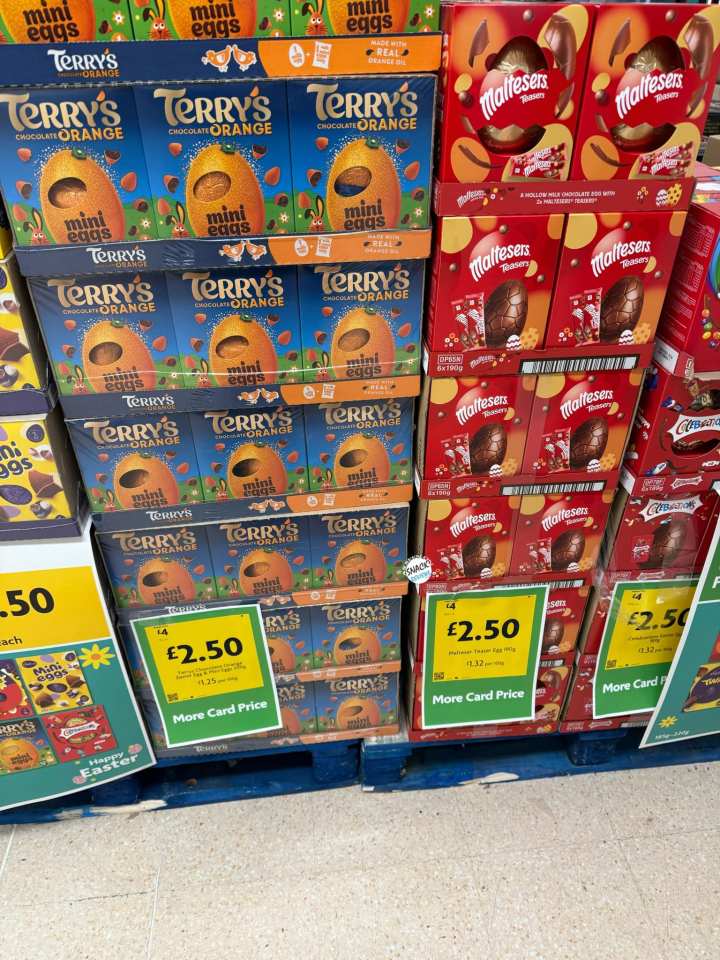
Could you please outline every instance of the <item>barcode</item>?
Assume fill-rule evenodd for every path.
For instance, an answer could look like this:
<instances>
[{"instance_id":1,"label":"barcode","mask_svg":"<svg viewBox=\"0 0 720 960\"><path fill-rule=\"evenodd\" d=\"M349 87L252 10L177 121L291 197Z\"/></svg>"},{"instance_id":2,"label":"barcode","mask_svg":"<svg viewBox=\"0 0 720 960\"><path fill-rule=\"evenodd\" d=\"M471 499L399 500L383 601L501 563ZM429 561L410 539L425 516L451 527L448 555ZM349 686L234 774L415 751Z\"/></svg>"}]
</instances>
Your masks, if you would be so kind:
<instances>
[{"instance_id":1,"label":"barcode","mask_svg":"<svg viewBox=\"0 0 720 960\"><path fill-rule=\"evenodd\" d=\"M607 660L606 663L606 668L608 669L612 669L616 667L616 665L617 661L613 659L614 660Z\"/></svg>"},{"instance_id":2,"label":"barcode","mask_svg":"<svg viewBox=\"0 0 720 960\"><path fill-rule=\"evenodd\" d=\"M546 483L526 485L524 484L503 486L501 490L502 495L508 496L519 495L533 495L565 493L601 492L605 486L604 481L594 481L580 482L576 481L563 483Z\"/></svg>"},{"instance_id":3,"label":"barcode","mask_svg":"<svg viewBox=\"0 0 720 960\"><path fill-rule=\"evenodd\" d=\"M522 361L520 368L522 374L543 374L562 373L575 370L584 372L599 371L633 370L638 365L639 359L637 355L629 355L625 356L598 356L577 358L530 360Z\"/></svg>"},{"instance_id":4,"label":"barcode","mask_svg":"<svg viewBox=\"0 0 720 960\"><path fill-rule=\"evenodd\" d=\"M444 680L445 676L444 672L436 672L434 673L433 674L433 680L440 681Z\"/></svg>"}]
</instances>

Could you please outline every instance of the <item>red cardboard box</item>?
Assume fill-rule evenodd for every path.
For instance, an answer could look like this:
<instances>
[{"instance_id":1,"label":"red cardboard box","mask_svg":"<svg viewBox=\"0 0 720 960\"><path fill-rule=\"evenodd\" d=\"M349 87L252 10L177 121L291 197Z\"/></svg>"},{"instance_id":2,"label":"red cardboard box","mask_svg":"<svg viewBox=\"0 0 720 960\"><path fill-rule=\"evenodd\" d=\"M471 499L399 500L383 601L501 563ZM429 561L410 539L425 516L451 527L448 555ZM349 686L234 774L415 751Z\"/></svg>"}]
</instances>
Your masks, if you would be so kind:
<instances>
[{"instance_id":1,"label":"red cardboard box","mask_svg":"<svg viewBox=\"0 0 720 960\"><path fill-rule=\"evenodd\" d=\"M720 11L717 6L627 3L598 5L570 178L593 180L664 178L671 180L691 176L720 63L718 45L720 38Z\"/></svg>"},{"instance_id":2,"label":"red cardboard box","mask_svg":"<svg viewBox=\"0 0 720 960\"><path fill-rule=\"evenodd\" d=\"M561 732L577 732L614 729L627 726L645 726L652 713L633 714L597 720L593 719L593 682L597 661L596 655L578 655L569 687L569 693L562 712Z\"/></svg>"},{"instance_id":3,"label":"red cardboard box","mask_svg":"<svg viewBox=\"0 0 720 960\"><path fill-rule=\"evenodd\" d=\"M644 371L635 371L543 375L538 378L526 445L522 473L541 477L572 474L596 476L617 470L620 465Z\"/></svg>"},{"instance_id":4,"label":"red cardboard box","mask_svg":"<svg viewBox=\"0 0 720 960\"><path fill-rule=\"evenodd\" d=\"M477 354L477 366L487 368L499 354L501 363L507 353L519 353L541 347L543 343L564 221L563 214L542 216L514 217L451 217L438 219L430 290L427 341L429 349L446 353L463 353L467 351L487 351L486 357Z\"/></svg>"},{"instance_id":5,"label":"red cardboard box","mask_svg":"<svg viewBox=\"0 0 720 960\"><path fill-rule=\"evenodd\" d=\"M585 350L593 344L619 344L625 346L648 343L655 335L676 250L686 217L685 211L623 214L619 213L573 213L567 220L545 342L546 347L582 345Z\"/></svg>"},{"instance_id":6,"label":"red cardboard box","mask_svg":"<svg viewBox=\"0 0 720 960\"><path fill-rule=\"evenodd\" d=\"M588 53L593 7L577 4L529 3L456 3L443 5L441 27L445 34L442 78L442 115L438 180L468 183L486 181L567 180Z\"/></svg>"}]
</instances>

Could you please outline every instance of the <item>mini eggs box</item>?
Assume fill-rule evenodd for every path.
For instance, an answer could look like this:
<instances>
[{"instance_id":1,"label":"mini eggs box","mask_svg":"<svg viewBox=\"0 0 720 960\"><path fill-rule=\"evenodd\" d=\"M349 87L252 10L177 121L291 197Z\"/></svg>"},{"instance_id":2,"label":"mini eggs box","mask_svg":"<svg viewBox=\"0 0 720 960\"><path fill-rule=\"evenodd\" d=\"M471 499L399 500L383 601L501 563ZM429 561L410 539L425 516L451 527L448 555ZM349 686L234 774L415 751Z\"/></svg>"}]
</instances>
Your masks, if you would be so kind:
<instances>
[{"instance_id":1,"label":"mini eggs box","mask_svg":"<svg viewBox=\"0 0 720 960\"><path fill-rule=\"evenodd\" d=\"M165 87L139 86L135 92L143 134L159 236L177 238L192 236L240 241L269 234L294 232L286 91L284 81L255 80ZM246 248L249 260L260 253L250 242Z\"/></svg>"},{"instance_id":2,"label":"mini eggs box","mask_svg":"<svg viewBox=\"0 0 720 960\"><path fill-rule=\"evenodd\" d=\"M307 516L276 515L235 522L224 522L207 527L219 598L281 595L309 588L311 584L311 566Z\"/></svg>"},{"instance_id":3,"label":"mini eggs box","mask_svg":"<svg viewBox=\"0 0 720 960\"><path fill-rule=\"evenodd\" d=\"M133 92L128 87L84 88L44 89L0 91L0 182L18 245L73 244L89 245L113 241L153 239L157 234Z\"/></svg>"},{"instance_id":4,"label":"mini eggs box","mask_svg":"<svg viewBox=\"0 0 720 960\"><path fill-rule=\"evenodd\" d=\"M308 475L304 427L303 408L269 407L253 409L209 411L190 414L197 458L205 501L290 495L307 491Z\"/></svg>"},{"instance_id":5,"label":"mini eggs box","mask_svg":"<svg viewBox=\"0 0 720 960\"><path fill-rule=\"evenodd\" d=\"M277 676L313 669L312 607L293 606L289 607L260 608L273 671Z\"/></svg>"},{"instance_id":6,"label":"mini eggs box","mask_svg":"<svg viewBox=\"0 0 720 960\"><path fill-rule=\"evenodd\" d=\"M302 366L296 271L289 267L255 268L166 274L177 338L188 385L200 387L218 386L259 388L266 405L279 400L278 390L266 391L265 385L300 382Z\"/></svg>"},{"instance_id":7,"label":"mini eggs box","mask_svg":"<svg viewBox=\"0 0 720 960\"><path fill-rule=\"evenodd\" d=\"M392 33L418 33L438 30L439 2L423 0L291 0L292 32L294 36L357 35Z\"/></svg>"},{"instance_id":8,"label":"mini eggs box","mask_svg":"<svg viewBox=\"0 0 720 960\"><path fill-rule=\"evenodd\" d=\"M203 500L189 418L187 414L150 413L146 416L134 417L71 420L67 422L92 510L96 513L133 509L150 510L183 503L195 503Z\"/></svg>"},{"instance_id":9,"label":"mini eggs box","mask_svg":"<svg viewBox=\"0 0 720 960\"><path fill-rule=\"evenodd\" d=\"M376 598L356 602L316 605L309 608L312 619L314 658L314 668L319 669L334 667L357 667L387 661L399 660L401 655L400 615L402 602L401 598Z\"/></svg>"},{"instance_id":10,"label":"mini eggs box","mask_svg":"<svg viewBox=\"0 0 720 960\"><path fill-rule=\"evenodd\" d=\"M278 37L290 34L290 16L286 0L154 0L148 3L133 3L133 27L135 40L193 39L208 40L242 37ZM215 56L211 63L224 74L227 70L232 57L241 69L249 64L248 53L236 45L227 45L223 51L210 51Z\"/></svg>"},{"instance_id":11,"label":"mini eggs box","mask_svg":"<svg viewBox=\"0 0 720 960\"><path fill-rule=\"evenodd\" d=\"M171 390L183 387L183 376L177 348L164 275L156 273L30 279L30 285L36 309L61 395L93 393L130 393L154 390Z\"/></svg>"},{"instance_id":12,"label":"mini eggs box","mask_svg":"<svg viewBox=\"0 0 720 960\"><path fill-rule=\"evenodd\" d=\"M117 604L121 608L131 608L176 605L216 599L217 594L210 555L206 528L198 524L158 529L132 530L97 534L97 540L100 547Z\"/></svg>"},{"instance_id":13,"label":"mini eggs box","mask_svg":"<svg viewBox=\"0 0 720 960\"><path fill-rule=\"evenodd\" d=\"M319 514L307 517L312 559L314 587L344 586L357 587L404 579L403 566L407 554L408 506L393 506L385 508L353 510L335 513Z\"/></svg>"},{"instance_id":14,"label":"mini eggs box","mask_svg":"<svg viewBox=\"0 0 720 960\"><path fill-rule=\"evenodd\" d=\"M327 78L288 81L288 105L294 128L291 146L296 228L298 232L335 232L427 227L428 223L432 167L432 145L435 91L435 78L427 75Z\"/></svg>"},{"instance_id":15,"label":"mini eggs box","mask_svg":"<svg viewBox=\"0 0 720 960\"><path fill-rule=\"evenodd\" d=\"M43 0L0 0L0 36L4 42L20 43L63 44L80 41L124 41L133 39L131 19L127 0Z\"/></svg>"},{"instance_id":16,"label":"mini eggs box","mask_svg":"<svg viewBox=\"0 0 720 960\"><path fill-rule=\"evenodd\" d=\"M391 672L365 676L355 676L318 681L314 684L318 727L318 732L345 731L361 731L398 725L398 689L399 673Z\"/></svg>"},{"instance_id":17,"label":"mini eggs box","mask_svg":"<svg viewBox=\"0 0 720 960\"><path fill-rule=\"evenodd\" d=\"M305 416L310 488L316 490L353 487L359 488L412 482L413 399L388 398L368 400L310 405L305 407Z\"/></svg>"},{"instance_id":18,"label":"mini eggs box","mask_svg":"<svg viewBox=\"0 0 720 960\"><path fill-rule=\"evenodd\" d=\"M394 264L382 262L305 266L298 267L298 288L305 380L346 379L362 379L396 375L411 375L419 372L424 278L424 261L410 260Z\"/></svg>"},{"instance_id":19,"label":"mini eggs box","mask_svg":"<svg viewBox=\"0 0 720 960\"><path fill-rule=\"evenodd\" d=\"M44 386L47 381L47 359L24 282L19 273L14 255L0 261L0 393Z\"/></svg>"}]
</instances>

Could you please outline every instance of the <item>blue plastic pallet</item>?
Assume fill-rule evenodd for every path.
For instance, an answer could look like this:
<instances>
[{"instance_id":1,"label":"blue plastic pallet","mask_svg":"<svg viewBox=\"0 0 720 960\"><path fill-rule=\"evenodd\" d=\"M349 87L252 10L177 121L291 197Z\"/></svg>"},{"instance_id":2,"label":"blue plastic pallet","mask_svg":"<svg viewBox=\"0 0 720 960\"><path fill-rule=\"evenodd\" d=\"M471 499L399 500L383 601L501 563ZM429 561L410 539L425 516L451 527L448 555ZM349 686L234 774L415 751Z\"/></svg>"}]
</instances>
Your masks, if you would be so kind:
<instances>
[{"instance_id":1,"label":"blue plastic pallet","mask_svg":"<svg viewBox=\"0 0 720 960\"><path fill-rule=\"evenodd\" d=\"M159 761L158 765L135 775L60 799L16 808L0 813L0 824L41 823L123 812L140 812L319 790L353 785L359 782L359 740L344 740L310 745L303 744L231 754L186 757Z\"/></svg>"},{"instance_id":2,"label":"blue plastic pallet","mask_svg":"<svg viewBox=\"0 0 720 960\"><path fill-rule=\"evenodd\" d=\"M392 737L371 738L363 742L361 749L361 782L364 790L373 791L411 790L456 786L473 781L488 783L562 776L611 770L628 770L682 764L720 761L720 735L642 750L638 749L643 729L632 728L565 735L557 734L521 738L411 742L403 732Z\"/></svg>"}]
</instances>

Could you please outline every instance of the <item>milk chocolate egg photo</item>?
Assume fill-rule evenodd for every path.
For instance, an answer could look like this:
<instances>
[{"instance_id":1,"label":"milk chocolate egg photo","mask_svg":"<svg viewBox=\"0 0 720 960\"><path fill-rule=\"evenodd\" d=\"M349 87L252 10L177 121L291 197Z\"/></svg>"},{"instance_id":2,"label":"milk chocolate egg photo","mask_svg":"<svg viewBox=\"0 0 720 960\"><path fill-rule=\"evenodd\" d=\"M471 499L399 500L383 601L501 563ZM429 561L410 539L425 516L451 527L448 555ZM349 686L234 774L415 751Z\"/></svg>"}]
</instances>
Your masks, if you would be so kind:
<instances>
[{"instance_id":1,"label":"milk chocolate egg photo","mask_svg":"<svg viewBox=\"0 0 720 960\"><path fill-rule=\"evenodd\" d=\"M137 575L137 588L141 601L148 606L171 604L187 601L194 600L196 595L195 586L191 575L184 565L178 562L161 558L152 558L140 566Z\"/></svg>"},{"instance_id":2,"label":"milk chocolate egg photo","mask_svg":"<svg viewBox=\"0 0 720 960\"><path fill-rule=\"evenodd\" d=\"M571 434L569 455L570 469L579 470L586 468L591 461L599 459L604 452L608 439L608 428L607 423L604 419L597 417L591 417L578 426Z\"/></svg>"},{"instance_id":3,"label":"milk chocolate egg photo","mask_svg":"<svg viewBox=\"0 0 720 960\"><path fill-rule=\"evenodd\" d=\"M248 443L237 448L229 459L227 469L227 482L231 495L236 498L264 496L268 494L281 494L286 492L288 484L286 469L281 459L275 451L267 445Z\"/></svg>"},{"instance_id":4,"label":"milk chocolate egg photo","mask_svg":"<svg viewBox=\"0 0 720 960\"><path fill-rule=\"evenodd\" d=\"M291 569L287 559L276 552L257 549L249 553L241 563L239 574L240 587L245 595L252 596L283 593L291 590L293 583L293 578Z\"/></svg>"},{"instance_id":5,"label":"milk chocolate egg photo","mask_svg":"<svg viewBox=\"0 0 720 960\"><path fill-rule=\"evenodd\" d=\"M498 53L492 62L491 69L481 86L479 97L494 88L502 88L509 76L529 75L548 68L544 54L536 42L525 36L518 36L509 40ZM533 124L524 128L514 124L509 124L503 127L487 124L478 130L479 139L489 152L516 153L528 151L539 142L543 133L543 127Z\"/></svg>"},{"instance_id":6,"label":"milk chocolate egg photo","mask_svg":"<svg viewBox=\"0 0 720 960\"><path fill-rule=\"evenodd\" d=\"M551 648L558 647L562 641L564 634L564 624L559 618L553 617L548 617L545 622L542 641L542 648L544 652Z\"/></svg>"},{"instance_id":7,"label":"milk chocolate egg photo","mask_svg":"<svg viewBox=\"0 0 720 960\"><path fill-rule=\"evenodd\" d=\"M213 2L199 3L195 0L167 0L167 7L176 35L179 39L206 39L208 35L196 33L203 23L212 23L215 19ZM256 0L242 0L241 3L228 4L227 7L232 10L232 17L222 18L223 27L229 27L227 34L223 34L223 38L230 37L253 37L256 31ZM218 4L218 8L224 8L226 4ZM202 14L206 11L206 18L202 20Z\"/></svg>"},{"instance_id":8,"label":"milk chocolate egg photo","mask_svg":"<svg viewBox=\"0 0 720 960\"><path fill-rule=\"evenodd\" d=\"M267 642L273 671L278 674L288 673L295 669L296 657L291 645L284 640L278 637L268 637Z\"/></svg>"},{"instance_id":9,"label":"milk chocolate egg photo","mask_svg":"<svg viewBox=\"0 0 720 960\"><path fill-rule=\"evenodd\" d=\"M354 434L343 441L336 453L334 464L335 485L343 487L362 486L388 482L390 477L390 460L386 449L381 440L374 436L361 434Z\"/></svg>"},{"instance_id":10,"label":"milk chocolate egg photo","mask_svg":"<svg viewBox=\"0 0 720 960\"><path fill-rule=\"evenodd\" d=\"M210 338L208 358L211 371L222 384L252 384L257 382L272 381L278 370L277 356L272 341L262 326L246 314L232 314L222 319L215 327Z\"/></svg>"},{"instance_id":11,"label":"milk chocolate egg photo","mask_svg":"<svg viewBox=\"0 0 720 960\"><path fill-rule=\"evenodd\" d=\"M632 331L637 324L642 311L644 299L644 288L642 280L635 276L626 276L614 283L603 296L601 302L599 331L600 341L605 343L618 342L625 331Z\"/></svg>"},{"instance_id":12,"label":"milk chocolate egg photo","mask_svg":"<svg viewBox=\"0 0 720 960\"><path fill-rule=\"evenodd\" d=\"M484 308L486 346L495 349L504 347L511 336L519 336L525 325L528 309L528 296L525 284L520 280L516 279L507 281L496 288L489 296Z\"/></svg>"},{"instance_id":13,"label":"milk chocolate egg photo","mask_svg":"<svg viewBox=\"0 0 720 960\"><path fill-rule=\"evenodd\" d=\"M651 39L632 57L626 67L626 71L619 83L615 96L616 102L621 103L624 98L623 91L627 89L633 91L638 85L638 74L653 75L657 84L661 84L663 75L684 68L683 58L676 42L668 36L659 36ZM645 152L656 149L672 136L675 129L673 123L665 123L655 126L647 122L634 125L621 123L614 126L610 132L615 144L623 150L630 151Z\"/></svg>"},{"instance_id":14,"label":"milk chocolate egg photo","mask_svg":"<svg viewBox=\"0 0 720 960\"><path fill-rule=\"evenodd\" d=\"M672 567L683 550L692 549L692 544L687 542L690 534L688 521L686 517L678 517L661 524L654 532L647 561L641 566L649 568L655 568Z\"/></svg>"},{"instance_id":15,"label":"milk chocolate egg photo","mask_svg":"<svg viewBox=\"0 0 720 960\"><path fill-rule=\"evenodd\" d=\"M104 320L96 323L84 335L82 349L82 360L85 376L93 390L98 393L117 392L118 386L125 382L128 390L152 390L156 385L156 373L150 351L143 341L132 329L121 322Z\"/></svg>"},{"instance_id":16,"label":"milk chocolate egg photo","mask_svg":"<svg viewBox=\"0 0 720 960\"><path fill-rule=\"evenodd\" d=\"M352 220L364 221L370 216L382 218L385 229L397 226L400 211L401 193L400 183L394 163L378 140L370 137L352 141L342 148L335 158L329 174L326 198L327 214L332 231L341 231L359 228Z\"/></svg>"},{"instance_id":17,"label":"milk chocolate egg photo","mask_svg":"<svg viewBox=\"0 0 720 960\"><path fill-rule=\"evenodd\" d=\"M502 423L489 423L478 430L470 440L470 449L471 469L473 474L484 474L492 467L501 464L505 458L507 449L507 437Z\"/></svg>"},{"instance_id":18,"label":"milk chocolate egg photo","mask_svg":"<svg viewBox=\"0 0 720 960\"><path fill-rule=\"evenodd\" d=\"M125 509L165 506L178 503L180 495L178 485L172 472L166 463L154 456L147 454L131 453L122 458L115 467L114 476L114 492L119 505Z\"/></svg>"},{"instance_id":19,"label":"milk chocolate egg photo","mask_svg":"<svg viewBox=\"0 0 720 960\"><path fill-rule=\"evenodd\" d=\"M96 30L93 0L64 0L52 8L43 0L0 0L0 16L15 43L25 43L36 42L45 43L79 41L94 41L96 37Z\"/></svg>"},{"instance_id":20,"label":"milk chocolate egg photo","mask_svg":"<svg viewBox=\"0 0 720 960\"><path fill-rule=\"evenodd\" d=\"M186 176L186 203L188 219L194 235L234 238L264 233L265 209L262 191L251 166L231 144L214 143L200 151L191 162Z\"/></svg>"},{"instance_id":21,"label":"milk chocolate egg photo","mask_svg":"<svg viewBox=\"0 0 720 960\"><path fill-rule=\"evenodd\" d=\"M352 541L341 549L338 553L335 566L335 578L337 583L341 585L359 585L371 583L380 583L385 580L387 571L386 562L383 552L375 544L362 541Z\"/></svg>"},{"instance_id":22,"label":"milk chocolate egg photo","mask_svg":"<svg viewBox=\"0 0 720 960\"><path fill-rule=\"evenodd\" d=\"M102 239L107 242L125 239L125 219L123 207L117 192L109 177L99 165L80 148L58 150L44 165L41 174L39 191L43 218L53 241L58 244L87 242L87 238L79 239L75 235L89 231L102 231Z\"/></svg>"},{"instance_id":23,"label":"milk chocolate egg photo","mask_svg":"<svg viewBox=\"0 0 720 960\"><path fill-rule=\"evenodd\" d=\"M40 755L38 750L30 740L19 738L10 738L0 743L0 768L9 773L31 770L39 765Z\"/></svg>"},{"instance_id":24,"label":"milk chocolate egg photo","mask_svg":"<svg viewBox=\"0 0 720 960\"><path fill-rule=\"evenodd\" d=\"M464 544L462 550L464 574L469 577L480 576L483 570L491 568L495 562L496 552L496 546L492 537L482 534L474 537Z\"/></svg>"},{"instance_id":25,"label":"milk chocolate egg photo","mask_svg":"<svg viewBox=\"0 0 720 960\"><path fill-rule=\"evenodd\" d=\"M326 0L326 9L332 28L332 32L337 35L394 33L404 33L406 25L409 7L409 0L385 0L381 5L367 4L357 4L347 0ZM366 9L367 13L359 12Z\"/></svg>"},{"instance_id":26,"label":"milk chocolate egg photo","mask_svg":"<svg viewBox=\"0 0 720 960\"><path fill-rule=\"evenodd\" d=\"M361 664L374 663L380 661L380 643L376 633L370 629L352 626L342 631L338 636L334 645L334 660L336 664L346 666Z\"/></svg>"},{"instance_id":27,"label":"milk chocolate egg photo","mask_svg":"<svg viewBox=\"0 0 720 960\"><path fill-rule=\"evenodd\" d=\"M348 700L341 704L337 713L337 728L343 730L364 729L378 726L380 722L380 709L374 701L364 698L357 697Z\"/></svg>"},{"instance_id":28,"label":"milk chocolate egg photo","mask_svg":"<svg viewBox=\"0 0 720 960\"><path fill-rule=\"evenodd\" d=\"M333 336L330 354L330 361L338 376L345 378L363 378L392 373L395 357L395 341L388 322L382 314L371 308L354 307L338 323Z\"/></svg>"},{"instance_id":29,"label":"milk chocolate egg photo","mask_svg":"<svg viewBox=\"0 0 720 960\"><path fill-rule=\"evenodd\" d=\"M585 548L585 538L582 532L578 530L570 530L563 532L551 545L551 568L555 571L567 570L571 564L577 564L582 558Z\"/></svg>"}]
</instances>

